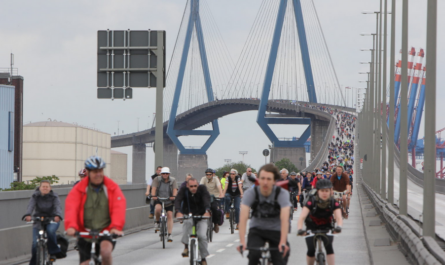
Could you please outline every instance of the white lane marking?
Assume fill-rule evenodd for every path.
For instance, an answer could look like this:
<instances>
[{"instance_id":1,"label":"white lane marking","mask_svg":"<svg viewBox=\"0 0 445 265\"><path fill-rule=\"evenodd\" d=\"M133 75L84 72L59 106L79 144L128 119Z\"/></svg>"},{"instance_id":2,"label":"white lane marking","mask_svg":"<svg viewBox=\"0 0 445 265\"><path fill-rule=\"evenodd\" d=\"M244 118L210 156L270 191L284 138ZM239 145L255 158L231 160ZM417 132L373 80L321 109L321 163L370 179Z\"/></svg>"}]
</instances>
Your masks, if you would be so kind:
<instances>
[{"instance_id":1,"label":"white lane marking","mask_svg":"<svg viewBox=\"0 0 445 265\"><path fill-rule=\"evenodd\" d=\"M213 257L214 256L216 255L214 254L212 254L208 256L207 255L206 259L209 259Z\"/></svg>"},{"instance_id":2,"label":"white lane marking","mask_svg":"<svg viewBox=\"0 0 445 265\"><path fill-rule=\"evenodd\" d=\"M233 244L229 244L225 247L229 247L233 246Z\"/></svg>"},{"instance_id":3,"label":"white lane marking","mask_svg":"<svg viewBox=\"0 0 445 265\"><path fill-rule=\"evenodd\" d=\"M220 249L215 252L222 252L226 249Z\"/></svg>"},{"instance_id":4,"label":"white lane marking","mask_svg":"<svg viewBox=\"0 0 445 265\"><path fill-rule=\"evenodd\" d=\"M233 242L239 242L241 240L238 239Z\"/></svg>"}]
</instances>

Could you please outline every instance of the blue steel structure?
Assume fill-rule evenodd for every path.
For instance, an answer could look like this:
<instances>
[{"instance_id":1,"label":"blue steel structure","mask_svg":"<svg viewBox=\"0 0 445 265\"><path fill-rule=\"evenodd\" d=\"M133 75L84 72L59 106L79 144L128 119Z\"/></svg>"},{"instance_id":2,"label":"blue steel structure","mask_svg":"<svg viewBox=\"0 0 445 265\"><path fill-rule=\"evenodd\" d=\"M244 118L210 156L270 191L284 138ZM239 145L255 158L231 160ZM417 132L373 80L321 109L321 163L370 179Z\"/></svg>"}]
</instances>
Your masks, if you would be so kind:
<instances>
[{"instance_id":1,"label":"blue steel structure","mask_svg":"<svg viewBox=\"0 0 445 265\"><path fill-rule=\"evenodd\" d=\"M190 5L190 13L185 40L184 48L182 54L180 66L171 109L169 121L167 129L167 134L177 147L181 154L205 154L208 149L218 136L220 132L218 122L217 120L212 121L213 130L175 130L175 124L176 118L183 82L190 46L193 30L195 28L198 41L202 67L204 75L205 84L208 100L210 102L214 101L212 82L210 74L204 38L203 34L199 8L199 0L191 0ZM210 136L204 145L199 149L187 149L179 140L178 136L187 136L189 135Z\"/></svg>"},{"instance_id":2,"label":"blue steel structure","mask_svg":"<svg viewBox=\"0 0 445 265\"><path fill-rule=\"evenodd\" d=\"M275 147L304 147L304 145L311 133L311 120L306 118L270 118L266 117L267 106L278 52L288 0L281 0L278 12L268 63L267 65L266 72L257 119L257 122L274 146ZM309 102L313 103L317 103L317 100L313 76L306 35L300 0L293 0L294 9L300 45L309 99ZM298 141L280 141L270 128L269 124L292 124L309 125L308 127Z\"/></svg>"},{"instance_id":3,"label":"blue steel structure","mask_svg":"<svg viewBox=\"0 0 445 265\"><path fill-rule=\"evenodd\" d=\"M402 100L399 96L398 92L396 95L399 99L398 103L395 108L397 112L397 117L395 126L394 139L396 144L398 144L400 135L400 130L401 130L400 126L401 118L401 111L400 113L401 101ZM408 85L408 90L411 86L413 81L412 76L413 66L414 56L416 55L415 48L411 48L409 55L411 55L411 58L412 59L408 60L408 78L411 78Z\"/></svg>"}]
</instances>

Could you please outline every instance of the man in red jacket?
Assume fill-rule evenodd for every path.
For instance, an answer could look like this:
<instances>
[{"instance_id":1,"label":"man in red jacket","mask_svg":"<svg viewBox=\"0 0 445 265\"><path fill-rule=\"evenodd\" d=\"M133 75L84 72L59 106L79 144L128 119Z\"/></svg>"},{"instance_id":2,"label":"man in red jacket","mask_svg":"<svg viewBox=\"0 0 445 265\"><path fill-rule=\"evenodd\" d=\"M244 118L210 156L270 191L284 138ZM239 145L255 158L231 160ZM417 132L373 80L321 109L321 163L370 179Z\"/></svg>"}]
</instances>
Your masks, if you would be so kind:
<instances>
[{"instance_id":1,"label":"man in red jacket","mask_svg":"<svg viewBox=\"0 0 445 265\"><path fill-rule=\"evenodd\" d=\"M85 167L88 172L88 176L81 181L71 190L66 199L65 204L65 228L68 236L75 236L77 231L82 232L89 230L97 230L101 231L108 230L111 234L122 235L125 222L126 204L126 200L119 186L112 180L104 175L103 169L105 168L106 164L104 160L97 156L92 156L85 161ZM110 237L101 237L96 247L96 253L100 253L103 265L112 265L112 256L111 254L115 244ZM78 247L81 265L88 265L91 255L91 239L81 238L78 242Z\"/></svg>"}]
</instances>

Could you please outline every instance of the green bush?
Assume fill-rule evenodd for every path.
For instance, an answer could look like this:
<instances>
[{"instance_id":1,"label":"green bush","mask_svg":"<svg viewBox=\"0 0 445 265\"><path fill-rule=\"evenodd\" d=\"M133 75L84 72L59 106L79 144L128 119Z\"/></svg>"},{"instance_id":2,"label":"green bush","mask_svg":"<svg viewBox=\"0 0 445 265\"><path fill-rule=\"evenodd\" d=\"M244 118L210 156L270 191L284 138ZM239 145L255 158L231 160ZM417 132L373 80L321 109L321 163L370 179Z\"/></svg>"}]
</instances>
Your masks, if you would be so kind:
<instances>
[{"instance_id":1,"label":"green bush","mask_svg":"<svg viewBox=\"0 0 445 265\"><path fill-rule=\"evenodd\" d=\"M37 188L40 184L41 181L46 180L50 182L51 184L58 183L59 179L57 176L53 175L51 176L37 177L33 179L28 183L24 182L12 182L9 189L0 189L0 191L7 191L26 190L33 190Z\"/></svg>"},{"instance_id":2,"label":"green bush","mask_svg":"<svg viewBox=\"0 0 445 265\"><path fill-rule=\"evenodd\" d=\"M222 167L216 169L216 175L220 178L224 177L223 176L223 172L226 171L230 171L231 169L235 169L239 172L237 173L241 174L241 175L246 172L247 168L252 168L252 171L255 172L257 171L249 165L245 164L244 162L240 161L241 162L237 162L229 163L227 164Z\"/></svg>"},{"instance_id":3,"label":"green bush","mask_svg":"<svg viewBox=\"0 0 445 265\"><path fill-rule=\"evenodd\" d=\"M295 172L299 172L299 170L289 159L285 158L282 159L274 163L278 168L280 170L284 168L285 168L290 172L288 173Z\"/></svg>"}]
</instances>

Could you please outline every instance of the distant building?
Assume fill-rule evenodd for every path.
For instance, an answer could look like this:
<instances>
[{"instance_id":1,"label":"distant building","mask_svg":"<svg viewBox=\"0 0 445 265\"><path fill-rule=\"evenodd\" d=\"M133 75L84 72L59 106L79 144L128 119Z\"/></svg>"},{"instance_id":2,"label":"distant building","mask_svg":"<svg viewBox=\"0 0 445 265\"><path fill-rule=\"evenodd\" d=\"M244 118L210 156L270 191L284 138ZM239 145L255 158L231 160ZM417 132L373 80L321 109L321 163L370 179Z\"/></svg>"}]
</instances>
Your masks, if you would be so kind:
<instances>
[{"instance_id":1,"label":"distant building","mask_svg":"<svg viewBox=\"0 0 445 265\"><path fill-rule=\"evenodd\" d=\"M23 181L32 179L36 177L55 175L60 178L59 184L68 184L78 180L78 173L84 166L84 162L89 156L97 154L103 158L107 163L105 170L105 175L110 176L110 170L111 158L110 151L111 141L110 134L74 124L56 121L44 121L24 125L23 129Z\"/></svg>"},{"instance_id":2,"label":"distant building","mask_svg":"<svg viewBox=\"0 0 445 265\"><path fill-rule=\"evenodd\" d=\"M24 77L17 75L13 75L11 79L10 73L0 73L0 85L2 84L6 85L10 84L15 87L13 100L14 104L14 160L14 172L17 173L17 180L21 181L22 171L22 166L23 148L22 144L23 140L23 89Z\"/></svg>"},{"instance_id":3,"label":"distant building","mask_svg":"<svg viewBox=\"0 0 445 265\"><path fill-rule=\"evenodd\" d=\"M111 171L109 177L113 179L116 183L121 184L127 184L127 154L113 150L111 150Z\"/></svg>"},{"instance_id":4,"label":"distant building","mask_svg":"<svg viewBox=\"0 0 445 265\"><path fill-rule=\"evenodd\" d=\"M14 86L0 85L0 188L9 188L11 183L14 179L14 96L15 90Z\"/></svg>"}]
</instances>

